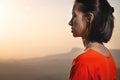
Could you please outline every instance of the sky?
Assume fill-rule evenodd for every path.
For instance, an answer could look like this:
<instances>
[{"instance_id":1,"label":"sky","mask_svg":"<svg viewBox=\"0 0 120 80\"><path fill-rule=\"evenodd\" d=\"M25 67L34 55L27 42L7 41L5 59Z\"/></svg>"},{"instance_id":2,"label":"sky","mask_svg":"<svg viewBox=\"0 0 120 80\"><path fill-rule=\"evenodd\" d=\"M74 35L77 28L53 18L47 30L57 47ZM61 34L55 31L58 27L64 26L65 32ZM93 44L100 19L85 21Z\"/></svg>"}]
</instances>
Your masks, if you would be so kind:
<instances>
[{"instance_id":1,"label":"sky","mask_svg":"<svg viewBox=\"0 0 120 80\"><path fill-rule=\"evenodd\" d=\"M71 32L71 28L68 24L69 20L71 19L72 13L72 8L74 0L27 0L0 0L0 60L18 59L22 59L31 58L40 57L57 54L65 53L69 52L72 48L83 48L83 46L81 38L75 38L73 37ZM120 34L120 22L119 24L120 17L120 13L119 15L120 9L120 1L118 0L109 0L109 1L113 7L114 5L115 11L114 15L115 17L115 26L113 35L109 43L105 44L108 48L113 49L120 49Z\"/></svg>"}]
</instances>

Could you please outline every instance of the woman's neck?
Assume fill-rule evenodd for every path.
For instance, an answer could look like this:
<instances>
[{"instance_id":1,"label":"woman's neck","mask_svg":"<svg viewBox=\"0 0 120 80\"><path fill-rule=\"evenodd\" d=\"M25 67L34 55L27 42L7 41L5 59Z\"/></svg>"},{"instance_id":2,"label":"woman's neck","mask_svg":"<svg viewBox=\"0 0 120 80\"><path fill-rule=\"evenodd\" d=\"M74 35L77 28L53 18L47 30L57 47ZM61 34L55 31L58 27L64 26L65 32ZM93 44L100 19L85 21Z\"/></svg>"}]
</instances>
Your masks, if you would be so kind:
<instances>
[{"instance_id":1,"label":"woman's neck","mask_svg":"<svg viewBox=\"0 0 120 80\"><path fill-rule=\"evenodd\" d=\"M104 45L103 43L93 42L85 42L87 41L83 42L85 47L85 50L90 49L92 49L106 56L109 56L110 52Z\"/></svg>"},{"instance_id":2,"label":"woman's neck","mask_svg":"<svg viewBox=\"0 0 120 80\"><path fill-rule=\"evenodd\" d=\"M82 38L84 47L85 47L85 50L89 48L105 48L104 44L103 43L95 42L91 42L87 40L84 38Z\"/></svg>"},{"instance_id":3,"label":"woman's neck","mask_svg":"<svg viewBox=\"0 0 120 80\"><path fill-rule=\"evenodd\" d=\"M86 44L85 47L86 49L91 48L105 48L104 44L102 43L94 42L90 42Z\"/></svg>"},{"instance_id":4,"label":"woman's neck","mask_svg":"<svg viewBox=\"0 0 120 80\"><path fill-rule=\"evenodd\" d=\"M89 42L83 37L82 38L83 44L86 49L86 45L87 46Z\"/></svg>"}]
</instances>

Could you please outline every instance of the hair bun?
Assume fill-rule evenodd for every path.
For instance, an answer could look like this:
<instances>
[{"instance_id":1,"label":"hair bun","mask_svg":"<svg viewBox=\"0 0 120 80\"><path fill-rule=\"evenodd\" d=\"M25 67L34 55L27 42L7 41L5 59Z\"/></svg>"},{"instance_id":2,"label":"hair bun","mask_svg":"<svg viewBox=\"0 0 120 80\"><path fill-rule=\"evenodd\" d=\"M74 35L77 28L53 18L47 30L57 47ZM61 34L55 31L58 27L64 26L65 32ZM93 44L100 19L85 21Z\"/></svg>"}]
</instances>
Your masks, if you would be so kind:
<instances>
[{"instance_id":1,"label":"hair bun","mask_svg":"<svg viewBox=\"0 0 120 80\"><path fill-rule=\"evenodd\" d=\"M114 7L111 7L111 13L115 12L114 11Z\"/></svg>"}]
</instances>

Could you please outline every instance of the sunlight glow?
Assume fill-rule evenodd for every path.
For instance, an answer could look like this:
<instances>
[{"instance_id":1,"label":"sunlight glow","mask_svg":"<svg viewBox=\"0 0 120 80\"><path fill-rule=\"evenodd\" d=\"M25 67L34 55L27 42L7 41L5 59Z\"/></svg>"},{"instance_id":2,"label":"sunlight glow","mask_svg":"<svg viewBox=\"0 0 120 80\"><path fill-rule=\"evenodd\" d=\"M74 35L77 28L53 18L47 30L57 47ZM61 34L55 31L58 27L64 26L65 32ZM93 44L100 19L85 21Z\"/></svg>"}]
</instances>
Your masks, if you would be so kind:
<instances>
[{"instance_id":1,"label":"sunlight glow","mask_svg":"<svg viewBox=\"0 0 120 80\"><path fill-rule=\"evenodd\" d=\"M1 21L6 18L7 11L7 7L6 2L2 0L1 2L0 0L0 21Z\"/></svg>"},{"instance_id":2,"label":"sunlight glow","mask_svg":"<svg viewBox=\"0 0 120 80\"><path fill-rule=\"evenodd\" d=\"M4 27L4 24L7 17L7 7L5 1L0 1L0 38L2 35L3 37L5 33L6 35L6 27Z\"/></svg>"},{"instance_id":3,"label":"sunlight glow","mask_svg":"<svg viewBox=\"0 0 120 80\"><path fill-rule=\"evenodd\" d=\"M71 30L71 26L68 25L69 20L70 20L72 15L71 14L73 4L73 0L57 0L59 1L54 0L50 1L52 0L0 0L0 59L21 59L26 58L41 57L56 54L64 53L68 52L73 48L80 47L78 48L83 48L83 44L81 38L74 38L72 35ZM109 48L114 49L120 49L119 45L120 45L119 41L120 37L120 29L119 24L120 26L119 19L120 19L119 12L120 11L119 7L119 1L115 0L115 1L110 0L113 5L116 9L115 10L115 28L113 36L111 40L108 44L106 44Z\"/></svg>"}]
</instances>

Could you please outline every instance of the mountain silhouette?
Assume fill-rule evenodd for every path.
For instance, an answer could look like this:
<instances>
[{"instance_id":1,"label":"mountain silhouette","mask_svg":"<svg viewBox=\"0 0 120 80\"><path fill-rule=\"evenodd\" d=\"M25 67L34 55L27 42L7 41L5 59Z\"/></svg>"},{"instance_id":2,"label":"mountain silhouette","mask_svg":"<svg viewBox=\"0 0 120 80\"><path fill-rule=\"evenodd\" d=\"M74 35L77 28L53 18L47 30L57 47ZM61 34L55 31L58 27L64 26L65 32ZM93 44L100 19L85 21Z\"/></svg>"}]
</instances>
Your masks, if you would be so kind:
<instances>
[{"instance_id":1,"label":"mountain silhouette","mask_svg":"<svg viewBox=\"0 0 120 80\"><path fill-rule=\"evenodd\" d=\"M78 48L73 48L70 52L54 55L44 57L40 58L36 58L20 60L5 62L0 62L0 80L67 80L69 75L69 73L71 66L72 61L78 54L82 52L82 49ZM119 74L118 74L120 77L120 68L119 70L120 65L118 64L120 60L119 59L120 54L120 50L111 50L111 52L113 56L115 59L115 61L117 64ZM119 77L118 79L120 79Z\"/></svg>"}]
</instances>

